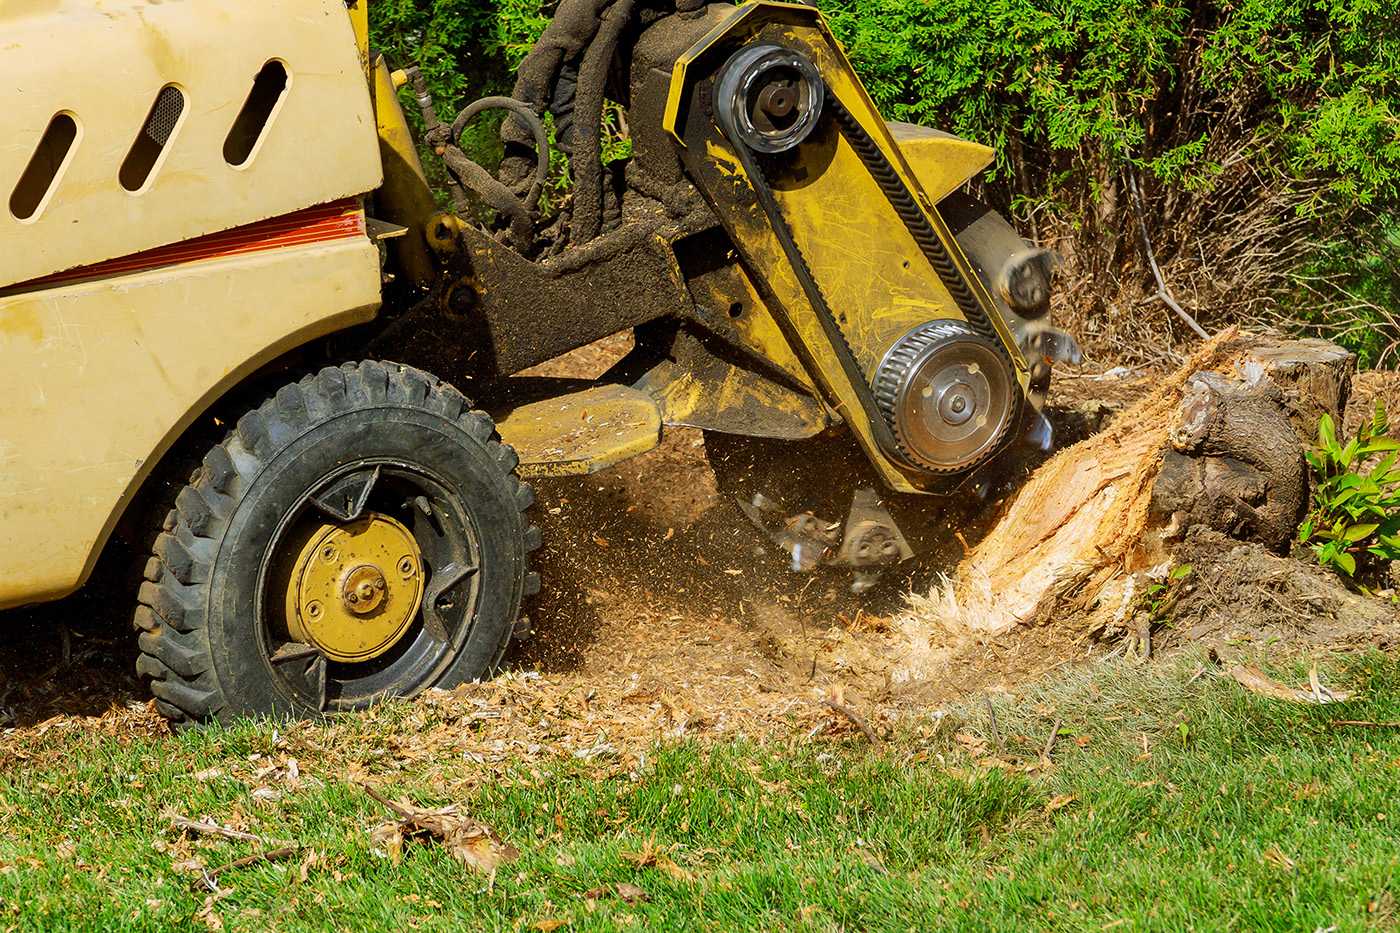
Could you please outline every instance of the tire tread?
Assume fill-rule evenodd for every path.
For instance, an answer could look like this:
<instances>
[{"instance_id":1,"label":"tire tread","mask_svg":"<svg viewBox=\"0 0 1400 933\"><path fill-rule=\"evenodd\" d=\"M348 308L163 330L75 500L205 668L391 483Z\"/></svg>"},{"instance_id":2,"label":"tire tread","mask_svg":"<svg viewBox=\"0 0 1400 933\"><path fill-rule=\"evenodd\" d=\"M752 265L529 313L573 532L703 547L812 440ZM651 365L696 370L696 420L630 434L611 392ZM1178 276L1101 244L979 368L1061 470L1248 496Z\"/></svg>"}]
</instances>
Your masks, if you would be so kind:
<instances>
[{"instance_id":1,"label":"tire tread","mask_svg":"<svg viewBox=\"0 0 1400 933\"><path fill-rule=\"evenodd\" d=\"M389 405L419 408L451 420L469 436L485 445L523 518L526 554L539 548L540 532L524 515L534 502L534 493L513 474L519 460L512 449L500 441L493 422L454 387L426 373L403 365L368 360L325 368L283 388L257 408L244 415L223 442L209 450L196 474L176 497L176 507L166 515L143 572L133 624L138 633L137 674L149 680L158 710L179 726L216 718L230 703L219 680L211 657L206 614L211 564L241 496L275 453L301 432L343 411ZM539 575L526 568L522 597L539 591ZM514 624L508 626L490 667L497 668L506 651Z\"/></svg>"}]
</instances>

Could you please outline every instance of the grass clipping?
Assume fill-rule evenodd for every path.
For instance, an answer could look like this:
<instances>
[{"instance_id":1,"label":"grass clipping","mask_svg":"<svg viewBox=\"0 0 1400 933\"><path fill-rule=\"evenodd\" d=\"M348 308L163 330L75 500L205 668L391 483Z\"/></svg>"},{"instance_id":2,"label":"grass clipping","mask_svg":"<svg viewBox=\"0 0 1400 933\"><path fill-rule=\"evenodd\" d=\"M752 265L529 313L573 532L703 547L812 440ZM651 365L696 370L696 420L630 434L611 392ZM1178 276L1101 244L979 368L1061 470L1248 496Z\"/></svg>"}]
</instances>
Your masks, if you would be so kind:
<instances>
[{"instance_id":1,"label":"grass clipping","mask_svg":"<svg viewBox=\"0 0 1400 933\"><path fill-rule=\"evenodd\" d=\"M1162 559L1148 539L1149 506L1163 451L1189 378L1197 372L1228 369L1237 357L1237 331L1231 328L1202 345L1181 368L1161 382L1150 394L1117 417L1106 431L1058 453L1035 472L988 535L964 560L953 578L946 578L930 595L912 598L913 616L921 623L933 622L956 634L1002 634L1017 626L1044 623L1052 617L1089 613L1097 622L1107 615L1126 616L1132 607L1134 575Z\"/></svg>"}]
</instances>

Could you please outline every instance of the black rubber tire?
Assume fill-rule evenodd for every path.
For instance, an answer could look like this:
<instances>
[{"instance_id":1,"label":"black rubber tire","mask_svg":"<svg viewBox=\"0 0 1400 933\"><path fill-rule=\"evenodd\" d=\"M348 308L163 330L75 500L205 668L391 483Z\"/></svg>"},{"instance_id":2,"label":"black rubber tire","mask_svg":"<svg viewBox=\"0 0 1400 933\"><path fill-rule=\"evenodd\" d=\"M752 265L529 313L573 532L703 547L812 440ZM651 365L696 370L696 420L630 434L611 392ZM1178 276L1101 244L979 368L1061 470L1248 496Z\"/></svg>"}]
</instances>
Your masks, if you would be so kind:
<instances>
[{"instance_id":1,"label":"black rubber tire","mask_svg":"<svg viewBox=\"0 0 1400 933\"><path fill-rule=\"evenodd\" d=\"M273 671L262 647L255 597L265 551L272 547L280 517L320 478L351 458L384 457L434 470L473 517L480 549L481 579L476 614L448 667L429 686L450 687L491 674L503 658L524 598L539 592L539 577L528 569L528 553L539 546L539 532L526 518L534 495L514 474L519 458L496 434L493 422L453 387L424 372L393 363L366 361L325 369L285 388L242 418L224 442L212 448L166 518L145 568L134 621L139 633L138 673L149 680L159 711L177 723L259 716L315 717L322 713L297 700Z\"/></svg>"}]
</instances>

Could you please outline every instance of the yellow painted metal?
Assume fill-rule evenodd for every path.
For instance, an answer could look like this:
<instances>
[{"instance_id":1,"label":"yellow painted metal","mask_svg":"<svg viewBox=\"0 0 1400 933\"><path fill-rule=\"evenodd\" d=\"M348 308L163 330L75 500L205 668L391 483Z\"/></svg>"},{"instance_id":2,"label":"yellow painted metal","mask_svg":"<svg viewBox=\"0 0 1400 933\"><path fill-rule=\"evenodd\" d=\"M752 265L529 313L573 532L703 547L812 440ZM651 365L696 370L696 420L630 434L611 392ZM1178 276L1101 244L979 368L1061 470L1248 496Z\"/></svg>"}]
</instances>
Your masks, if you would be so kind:
<instances>
[{"instance_id":1,"label":"yellow painted metal","mask_svg":"<svg viewBox=\"0 0 1400 933\"><path fill-rule=\"evenodd\" d=\"M368 13L368 7L370 0L344 0L346 9L350 19L360 57L366 78L371 77L372 62L370 52L370 43Z\"/></svg>"},{"instance_id":2,"label":"yellow painted metal","mask_svg":"<svg viewBox=\"0 0 1400 933\"><path fill-rule=\"evenodd\" d=\"M100 4L87 0L45 0L41 2L0 2L0 227L0 287L283 215L306 207L371 192L381 183L381 162L369 90L344 0L280 0L276 3L250 3L245 0L127 0ZM70 112L79 129L74 149L45 203L33 217L22 221L9 210L9 198L52 118L61 111ZM144 189L131 193L118 182L119 170L161 89L173 83L186 97L185 111ZM224 161L224 142L264 66L273 58L285 64L289 82L248 162L238 167Z\"/></svg>"},{"instance_id":3,"label":"yellow painted metal","mask_svg":"<svg viewBox=\"0 0 1400 933\"><path fill-rule=\"evenodd\" d=\"M381 299L378 249L365 237L188 264L0 297L0 438L0 608L64 596L85 580L117 520L163 454L212 402L271 360L313 339L372 319Z\"/></svg>"},{"instance_id":4,"label":"yellow painted metal","mask_svg":"<svg viewBox=\"0 0 1400 933\"><path fill-rule=\"evenodd\" d=\"M734 250L730 251L713 271L692 277L687 284L696 303L726 315L741 346L753 351L799 385L816 390L815 383L797 356L770 308L759 292Z\"/></svg>"},{"instance_id":5,"label":"yellow painted metal","mask_svg":"<svg viewBox=\"0 0 1400 933\"><path fill-rule=\"evenodd\" d=\"M327 524L317 529L295 559L285 598L286 618L291 637L314 647L331 660L353 663L371 660L391 649L409 628L421 607L425 581L421 552L410 530L391 515L373 513L344 526Z\"/></svg>"},{"instance_id":6,"label":"yellow painted metal","mask_svg":"<svg viewBox=\"0 0 1400 933\"><path fill-rule=\"evenodd\" d=\"M687 426L757 437L774 437L793 440L815 436L831 424L825 408L817 399L714 356L702 361L690 361L684 366L667 361L652 370L639 386L655 393L659 403L664 424L676 426Z\"/></svg>"},{"instance_id":7,"label":"yellow painted metal","mask_svg":"<svg viewBox=\"0 0 1400 933\"><path fill-rule=\"evenodd\" d=\"M655 448L660 443L661 417L657 402L647 394L625 386L608 385L521 406L497 419L497 428L503 440L514 448L520 459L520 474L527 477L589 475Z\"/></svg>"},{"instance_id":8,"label":"yellow painted metal","mask_svg":"<svg viewBox=\"0 0 1400 933\"><path fill-rule=\"evenodd\" d=\"M948 195L982 172L994 160L995 152L990 147L934 129L905 123L892 122L888 124L892 136L930 202L935 205Z\"/></svg>"},{"instance_id":9,"label":"yellow painted metal","mask_svg":"<svg viewBox=\"0 0 1400 933\"><path fill-rule=\"evenodd\" d=\"M829 121L801 147L799 165L769 179L773 194L812 273L847 336L851 349L869 380L890 347L914 326L936 319L963 319L962 312L850 144ZM757 0L740 7L676 63L665 127L680 140L693 67L709 75L740 45L766 40L802 50L814 61L831 95L839 99L876 143L919 205L1000 335L1014 361L1023 388L1030 374L1013 338L934 205L934 201L907 160L819 12L806 6ZM754 198L720 199L721 213L735 243L777 301L777 312L795 338L826 400L849 425L887 484L900 491L918 491L917 478L878 447L855 387L847 377L769 221ZM704 157L726 179L751 187L735 151L716 131L707 136ZM960 146L953 164L935 171L932 178L939 191L983 154ZM931 145L915 141L920 157L929 155Z\"/></svg>"},{"instance_id":10,"label":"yellow painted metal","mask_svg":"<svg viewBox=\"0 0 1400 933\"><path fill-rule=\"evenodd\" d=\"M428 286L438 274L426 240L429 224L438 209L426 177L415 142L397 95L395 82L382 55L376 61L373 73L374 104L384 180L376 198L376 209L381 218L409 228L409 233L391 246L397 266L415 285Z\"/></svg>"},{"instance_id":11,"label":"yellow painted metal","mask_svg":"<svg viewBox=\"0 0 1400 933\"><path fill-rule=\"evenodd\" d=\"M0 387L0 608L62 597L82 584L122 514L161 457L210 404L270 361L305 343L373 318L381 300L381 264L375 243L360 235L56 285L8 286L373 191L382 181L378 140L353 17L343 0L296 0L267 4L228 0L43 1L0 4L0 84L5 130L0 139ZM23 222L9 211L9 197L53 114L69 111L79 127L74 150L37 215ZM183 91L187 105L145 188L134 194L118 184L118 170L160 89L173 84ZM238 167L224 161L223 143L263 67L274 58L284 64L289 80L249 161Z\"/></svg>"}]
</instances>

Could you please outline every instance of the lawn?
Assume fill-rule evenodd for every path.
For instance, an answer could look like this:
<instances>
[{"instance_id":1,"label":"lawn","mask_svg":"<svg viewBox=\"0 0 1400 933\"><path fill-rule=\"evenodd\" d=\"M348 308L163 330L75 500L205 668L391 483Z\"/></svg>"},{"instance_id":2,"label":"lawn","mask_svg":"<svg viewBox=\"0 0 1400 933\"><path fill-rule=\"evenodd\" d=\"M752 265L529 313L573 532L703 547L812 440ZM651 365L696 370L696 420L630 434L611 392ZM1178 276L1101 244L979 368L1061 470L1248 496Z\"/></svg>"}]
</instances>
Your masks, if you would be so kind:
<instances>
[{"instance_id":1,"label":"lawn","mask_svg":"<svg viewBox=\"0 0 1400 933\"><path fill-rule=\"evenodd\" d=\"M1294 705L1249 694L1198 657L1144 667L1107 663L995 703L995 729L983 703L908 725L876 749L859 734L772 743L683 741L652 747L629 769L573 758L523 765L487 782L471 758L395 764L407 718L390 706L353 727L252 725L169 736L102 732L12 736L0 743L0 927L62 929L208 927L231 929L1010 929L1356 929L1397 924L1400 728L1338 725L1338 720L1400 721L1400 662L1376 653L1324 665L1327 682L1358 691L1356 700L1327 707ZM358 782L427 807L455 803L520 852L491 877L468 868L439 844L408 841L398 862L377 849L370 832L390 815ZM233 825L267 840L258 842L171 831L173 813ZM285 842L297 850L286 857L217 871L212 891L191 861L212 869ZM1057 719L1061 723L1049 764L1040 758ZM1302 683L1306 673L1289 666L1279 678Z\"/></svg>"}]
</instances>

